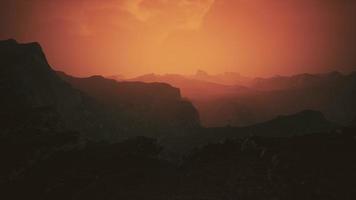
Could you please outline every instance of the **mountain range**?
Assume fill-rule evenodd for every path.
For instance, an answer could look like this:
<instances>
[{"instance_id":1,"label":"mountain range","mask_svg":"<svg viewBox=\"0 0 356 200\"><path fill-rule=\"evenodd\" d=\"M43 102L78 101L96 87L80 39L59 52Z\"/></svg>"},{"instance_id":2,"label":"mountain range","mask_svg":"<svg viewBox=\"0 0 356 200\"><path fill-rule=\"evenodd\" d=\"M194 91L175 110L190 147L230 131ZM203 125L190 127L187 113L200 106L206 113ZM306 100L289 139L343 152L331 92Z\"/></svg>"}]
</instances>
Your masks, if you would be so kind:
<instances>
[{"instance_id":1,"label":"mountain range","mask_svg":"<svg viewBox=\"0 0 356 200\"><path fill-rule=\"evenodd\" d=\"M204 71L199 71L194 75L186 75L172 74L160 75L150 74L141 76L127 80L141 81L149 83L154 82L165 82L181 89L183 97L189 99L198 110L200 114L200 118L203 126L211 127L231 125L232 126L243 126L250 125L272 119L279 115L287 115L296 113L302 110L318 110L325 114L328 119L334 122L345 125L350 124L356 115L356 75L356 71L346 75L338 72L333 72L321 74L301 74L290 76L276 76L268 78L251 78L242 76L237 73L227 73L216 75L210 75Z\"/></svg>"},{"instance_id":2,"label":"mountain range","mask_svg":"<svg viewBox=\"0 0 356 200\"><path fill-rule=\"evenodd\" d=\"M98 141L103 140L113 142L136 136L144 136L158 138L165 144L175 143L179 146L186 146L178 140L191 140L195 144L203 144L211 138L226 138L243 137L251 135L260 135L275 137L303 134L334 129L337 123L332 122L320 112L311 110L335 111L332 116L350 117L354 115L354 98L355 74L347 75L342 75L338 73L319 75L298 76L289 78L282 78L282 82L295 82L300 83L297 88L281 89L268 89L249 86L228 85L200 80L180 75L169 75L159 76L153 74L139 77L135 79L118 81L100 76L94 76L82 78L72 76L60 71L55 71L50 67L42 50L38 43L20 44L13 40L0 41L1 69L0 78L1 82L0 93L5 94L0 103L1 109L1 122L0 127L4 135L25 130L63 131L68 130L79 132L83 141L90 140ZM262 80L275 85L281 78L269 80ZM208 121L217 128L205 126ZM203 77L205 73L199 72L196 76ZM181 88L173 87L180 84Z\"/></svg>"},{"instance_id":3,"label":"mountain range","mask_svg":"<svg viewBox=\"0 0 356 200\"><path fill-rule=\"evenodd\" d=\"M0 130L5 133L20 129L30 129L71 130L80 132L84 138L98 140L114 140L137 135L156 135L167 133L178 132L177 130L191 129L200 126L198 113L191 103L183 99L180 94L180 90L164 83L120 82L98 76L86 78L77 78L55 71L50 67L39 43L20 44L13 40L0 41L0 79L1 85L0 90L2 97L0 101L1 119Z\"/></svg>"},{"instance_id":4,"label":"mountain range","mask_svg":"<svg viewBox=\"0 0 356 200\"><path fill-rule=\"evenodd\" d=\"M58 129L69 129L83 133L89 138L114 139L125 138L137 135L143 135L150 136L185 135L189 132L204 127L216 127L237 126L244 127L268 121L282 115L292 115L303 110L317 110L325 114L326 119L334 124L352 124L356 114L355 104L356 100L356 72L346 75L336 72L325 74L305 74L288 77L258 78L253 80L234 73L227 73L217 76L213 76L201 71L193 76L186 76L174 74L162 75L149 74L132 79L119 81L99 76L93 76L85 78L74 77L63 72L55 71L50 67L42 50L38 43L20 44L13 40L0 41L1 67L1 93L6 94L1 100L1 118L4 123L0 125L3 131L11 130L15 127L35 127L52 126ZM226 85L210 81L224 76L235 77L244 85ZM33 118L41 118L35 124Z\"/></svg>"},{"instance_id":5,"label":"mountain range","mask_svg":"<svg viewBox=\"0 0 356 200\"><path fill-rule=\"evenodd\" d=\"M354 85L355 75L330 74L258 80L262 84L232 85L204 80L205 73L199 72L199 79L178 75L157 76L151 75L131 80L116 80L97 75L83 78L76 77L52 69L39 43L20 44L14 40L0 41L0 156L2 162L0 166L0 199L94 199L153 199L157 200L176 199L269 199L334 199L354 199L355 161L355 144ZM329 116L351 118L352 122L348 128L330 121L324 111L331 111ZM200 115L205 121L208 113L215 124L220 121L225 126L209 127L200 123ZM243 122L262 121L259 123L234 127L231 118ZM244 110L246 114L237 118L232 113L240 113ZM326 108L323 112L305 107ZM210 108L202 111L202 101ZM234 110L235 106L240 106L241 110ZM252 113L260 118L251 118ZM261 111L266 111L267 118ZM217 77L208 75L212 79Z\"/></svg>"},{"instance_id":6,"label":"mountain range","mask_svg":"<svg viewBox=\"0 0 356 200\"><path fill-rule=\"evenodd\" d=\"M304 76L260 80L261 86L226 85L201 79L207 74L200 72L199 79L177 75L158 76L150 74L145 81L131 80L116 80L99 76L79 78L51 69L39 43L20 44L13 40L0 41L0 199L59 199L97 200L122 199L126 200L146 199L150 200L185 199L317 199L355 199L356 162L354 154L356 148L354 104L354 74L347 75L335 74ZM334 112L332 116L344 116L352 118L350 126L345 127L330 121L323 112L305 108L309 105ZM250 119L264 120L259 123L241 126L225 123L231 117L230 113L241 113L241 108L246 114L237 121ZM204 118L210 109L213 122L219 119L224 126L206 127L200 123L200 113ZM269 117L251 118L251 114L260 115L263 109ZM199 98L206 102L206 110L201 111ZM185 87L179 88L168 84L170 80ZM287 84L287 88L280 88L278 81ZM146 83L153 77L157 77L154 82ZM234 109L237 103L241 104L239 109ZM194 96L186 99L186 94Z\"/></svg>"}]
</instances>

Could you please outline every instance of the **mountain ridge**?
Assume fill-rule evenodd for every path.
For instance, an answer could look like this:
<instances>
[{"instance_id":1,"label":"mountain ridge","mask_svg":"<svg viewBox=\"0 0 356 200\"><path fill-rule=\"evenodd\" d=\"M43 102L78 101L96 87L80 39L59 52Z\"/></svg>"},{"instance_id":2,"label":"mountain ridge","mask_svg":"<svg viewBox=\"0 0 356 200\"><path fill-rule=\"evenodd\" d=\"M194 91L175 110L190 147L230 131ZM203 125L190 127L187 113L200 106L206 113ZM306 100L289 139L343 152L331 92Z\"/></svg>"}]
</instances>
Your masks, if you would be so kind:
<instances>
[{"instance_id":1,"label":"mountain ridge","mask_svg":"<svg viewBox=\"0 0 356 200\"><path fill-rule=\"evenodd\" d=\"M0 41L0 92L5 95L0 101L2 112L0 118L12 123L1 124L2 130L12 130L16 127L31 126L31 116L40 115L45 121L54 120L61 125L54 127L47 127L53 129L58 128L78 131L90 139L113 140L137 135L152 134L158 129L163 130L164 134L168 134L173 127L190 128L200 127L199 116L193 105L181 98L179 89L166 84L151 84L135 82L124 82L120 83L100 76L96 76L81 79L68 76L63 80L64 75L60 76L51 68L39 43L20 44L13 40ZM43 122L34 127L42 129L47 122ZM78 82L89 87L79 87ZM167 117L166 124L161 120ZM54 116L53 119L49 119L49 115ZM118 108L112 109L115 104ZM21 115L21 120L17 119Z\"/></svg>"},{"instance_id":2,"label":"mountain ridge","mask_svg":"<svg viewBox=\"0 0 356 200\"><path fill-rule=\"evenodd\" d=\"M321 110L329 120L346 125L356 116L356 109L353 101L356 101L356 72L351 72L346 74L336 71L315 74L305 73L288 76L275 76L263 78L258 78L244 77L237 73L210 75L206 72L202 71L198 71L196 75L190 75L168 74L164 75L148 74L130 80L138 80L146 82L166 82L181 89L183 96L191 100L200 113L202 125L210 127L230 125L237 126L244 126L262 122L273 118L282 114L292 114L304 109ZM241 85L224 85L218 82L218 77L225 77L223 76L236 77L238 81L244 78L244 82L240 82Z\"/></svg>"}]
</instances>

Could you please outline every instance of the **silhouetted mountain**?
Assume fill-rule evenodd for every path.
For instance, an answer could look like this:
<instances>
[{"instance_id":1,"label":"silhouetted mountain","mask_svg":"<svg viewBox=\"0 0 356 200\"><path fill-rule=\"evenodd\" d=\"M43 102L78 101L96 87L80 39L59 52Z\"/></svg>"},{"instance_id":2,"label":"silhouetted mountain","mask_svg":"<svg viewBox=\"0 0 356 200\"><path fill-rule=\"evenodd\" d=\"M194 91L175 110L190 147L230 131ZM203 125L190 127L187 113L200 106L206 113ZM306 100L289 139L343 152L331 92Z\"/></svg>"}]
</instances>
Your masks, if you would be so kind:
<instances>
[{"instance_id":1,"label":"silhouetted mountain","mask_svg":"<svg viewBox=\"0 0 356 200\"><path fill-rule=\"evenodd\" d=\"M0 41L0 69L1 91L2 97L0 101L1 113L1 121L6 123L0 124L3 131L16 129L39 128L46 128L45 126L52 126L47 128L54 129L67 129L80 131L87 134L104 130L97 124L99 112L98 113L91 99L80 92L74 89L68 84L60 79L50 67L40 46L39 43L19 44L14 40Z\"/></svg>"},{"instance_id":2,"label":"silhouetted mountain","mask_svg":"<svg viewBox=\"0 0 356 200\"><path fill-rule=\"evenodd\" d=\"M253 80L252 78L246 77L241 75L241 74L234 72L227 72L220 74L216 74L212 75L204 71L200 70L198 70L195 75L189 76L192 79L194 79L209 82L220 84L233 86L234 85L248 86Z\"/></svg>"},{"instance_id":3,"label":"silhouetted mountain","mask_svg":"<svg viewBox=\"0 0 356 200\"><path fill-rule=\"evenodd\" d=\"M204 128L199 131L183 137L167 138L162 144L168 143L165 146L172 149L172 151L189 151L193 148L211 143L214 143L228 139L233 139L253 136L268 137L287 137L332 131L338 128L339 126L327 120L321 112L311 110L307 110L290 115L279 116L271 120L253 125L241 127L228 126L224 127Z\"/></svg>"},{"instance_id":4,"label":"silhouetted mountain","mask_svg":"<svg viewBox=\"0 0 356 200\"><path fill-rule=\"evenodd\" d=\"M317 132L324 132L330 130L337 127L336 125L328 121L321 112L309 110L304 111L300 112L293 115L283 116L279 116L276 118L266 122L246 127L244 129L252 135L275 137L286 137L296 135L305 134L309 134Z\"/></svg>"},{"instance_id":5,"label":"silhouetted mountain","mask_svg":"<svg viewBox=\"0 0 356 200\"><path fill-rule=\"evenodd\" d=\"M320 74L300 74L292 76L277 76L269 78L257 78L253 80L249 86L261 90L265 90L269 91L274 90L281 90L300 89L313 87L317 87L322 84L326 84L329 82L339 81L344 79L344 75L339 72L335 71L330 73Z\"/></svg>"},{"instance_id":6,"label":"silhouetted mountain","mask_svg":"<svg viewBox=\"0 0 356 200\"><path fill-rule=\"evenodd\" d=\"M163 83L167 83L175 87L180 88L183 96L191 99L195 99L199 97L202 98L212 98L229 95L233 94L237 92L246 92L247 88L240 86L233 86L216 83L203 80L200 80L177 74L167 74L163 75L149 74L141 76L131 79L126 80L129 81L140 81L148 83L157 82Z\"/></svg>"},{"instance_id":7,"label":"silhouetted mountain","mask_svg":"<svg viewBox=\"0 0 356 200\"><path fill-rule=\"evenodd\" d=\"M163 82L168 83L172 85L181 89L182 95L190 100L199 111L200 117L201 122L203 126L219 126L226 125L230 116L228 113L232 111L223 111L222 107L226 106L222 100L220 103L220 99L237 95L242 95L253 94L257 92L250 89L242 86L236 85L233 86L229 85L225 85L208 81L195 79L194 78L176 74L170 74L162 75L148 74L128 80L129 81L141 81L149 83L156 82Z\"/></svg>"},{"instance_id":8,"label":"silhouetted mountain","mask_svg":"<svg viewBox=\"0 0 356 200\"><path fill-rule=\"evenodd\" d=\"M356 114L356 81L356 76L351 74L345 75L335 72L324 74L304 74L287 77L278 77L267 79L262 79L255 82L251 87L260 92L255 94L242 96L237 95L224 98L219 101L223 106L221 112L228 112L231 117L229 121L233 124L244 122L248 124L252 124L273 118L278 115L294 113L306 109L318 110L325 114L327 119L341 124L346 124L350 122Z\"/></svg>"},{"instance_id":9,"label":"silhouetted mountain","mask_svg":"<svg viewBox=\"0 0 356 200\"><path fill-rule=\"evenodd\" d=\"M75 88L80 90L88 94L107 104L122 104L135 103L139 104L150 103L156 101L178 101L182 100L180 94L180 90L171 86L166 83L154 83L132 82L119 82L115 80L111 79L107 79L101 76L95 76L84 78L77 78L66 74L62 72L57 72L58 75L65 81L71 84Z\"/></svg>"},{"instance_id":10,"label":"silhouetted mountain","mask_svg":"<svg viewBox=\"0 0 356 200\"><path fill-rule=\"evenodd\" d=\"M165 83L122 82L119 82L99 76L94 76L86 78L77 78L69 76L62 72L58 72L59 76L64 80L69 83L75 88L87 94L108 108L113 114L113 118L118 118L125 122L122 126L128 126L143 131L147 132L151 130L156 132L161 132L162 129L173 128L176 130L196 128L200 126L199 121L199 114L190 102L183 100L180 94L180 90Z\"/></svg>"},{"instance_id":11,"label":"silhouetted mountain","mask_svg":"<svg viewBox=\"0 0 356 200\"><path fill-rule=\"evenodd\" d=\"M163 83L119 82L98 76L83 78L72 77L61 72L55 72L50 68L38 43L20 44L13 40L0 41L0 145L0 199L13 200L23 199L56 200L68 199L87 200L107 200L116 199L131 200L144 199L151 200L239 199L244 200L271 199L303 199L308 200L323 199L355 199L356 161L354 154L356 150L355 127L337 127L326 119L320 111L307 110L291 115L284 115L262 123L244 127L203 128L199 126L198 114L192 105L181 98L179 89ZM344 94L336 98L355 97L348 92L354 88L352 83L341 81L335 88L328 84L331 95ZM262 98L269 103L269 92L264 92ZM290 93L273 93L273 95L289 95L293 98L294 90ZM349 81L355 80L355 74L351 74ZM144 137L142 135L155 136L159 139ZM351 103L353 98L341 102ZM319 91L313 86L311 92ZM332 91L344 87L343 91ZM303 89L301 93L311 95ZM119 140L131 136L129 139Z\"/></svg>"},{"instance_id":12,"label":"silhouetted mountain","mask_svg":"<svg viewBox=\"0 0 356 200\"><path fill-rule=\"evenodd\" d=\"M181 89L183 96L188 98L194 105L199 110L201 122L203 126L211 127L231 125L234 126L243 126L250 125L272 119L279 115L289 115L306 109L319 110L326 115L327 119L345 125L351 122L356 114L356 109L355 105L356 97L356 78L355 73L344 75L338 72L333 72L322 74L302 74L291 76L277 76L269 78L249 78L243 77L236 73L228 73L217 75L210 75L203 71L198 71L196 75L190 76L186 76L175 74L160 75L150 74L138 77L130 80L139 80L145 82L165 82ZM221 84L224 80L228 80L225 84ZM238 83L240 85L228 85Z\"/></svg>"},{"instance_id":13,"label":"silhouetted mountain","mask_svg":"<svg viewBox=\"0 0 356 200\"><path fill-rule=\"evenodd\" d=\"M190 102L183 100L178 89L165 84L130 83L126 82L119 83L115 81L98 76L80 79L61 74L61 79L50 67L38 43L18 44L14 39L0 42L0 61L1 71L0 76L1 84L0 91L3 96L0 101L1 113L1 128L3 132L18 129L26 129L30 127L43 129L70 130L78 131L87 137L93 139L108 139L113 140L138 135L158 136L160 134L173 134L172 129L178 132L181 130L199 127L199 118L197 112Z\"/></svg>"},{"instance_id":14,"label":"silhouetted mountain","mask_svg":"<svg viewBox=\"0 0 356 200\"><path fill-rule=\"evenodd\" d=\"M262 93L263 98L258 98L258 96L251 96L246 98L246 102L254 113L259 113L264 119L277 114L286 114L306 109L318 110L325 114L326 118L332 121L342 124L346 124L352 120L356 114L356 87L356 76L351 74L347 75L343 75L334 71L333 73L314 75L299 75L288 78L285 77L283 82L289 82L275 84L285 87L285 89L281 88L274 90L266 91ZM270 83L274 84L275 80L267 81L261 85L267 86ZM248 103L247 101L250 101L254 103Z\"/></svg>"},{"instance_id":15,"label":"silhouetted mountain","mask_svg":"<svg viewBox=\"0 0 356 200\"><path fill-rule=\"evenodd\" d=\"M125 76L119 74L117 75L112 75L105 78L112 79L119 81L124 81L125 80Z\"/></svg>"}]
</instances>

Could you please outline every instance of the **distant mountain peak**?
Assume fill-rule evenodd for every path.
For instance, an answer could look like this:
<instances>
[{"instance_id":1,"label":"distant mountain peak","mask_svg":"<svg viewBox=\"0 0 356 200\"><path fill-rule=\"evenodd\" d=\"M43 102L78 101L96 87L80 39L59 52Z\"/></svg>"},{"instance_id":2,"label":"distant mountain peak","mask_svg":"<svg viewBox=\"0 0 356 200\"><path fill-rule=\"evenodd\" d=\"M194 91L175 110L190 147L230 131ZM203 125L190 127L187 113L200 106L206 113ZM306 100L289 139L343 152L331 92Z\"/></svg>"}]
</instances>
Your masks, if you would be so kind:
<instances>
[{"instance_id":1,"label":"distant mountain peak","mask_svg":"<svg viewBox=\"0 0 356 200\"><path fill-rule=\"evenodd\" d=\"M193 105L181 97L180 90L165 83L120 82L98 75L85 78L78 78L68 75L63 72L55 72L47 62L41 47L38 43L19 44L14 40L0 41L0 91L3 95L0 99L1 118L9 118L10 125L0 125L7 130L23 126L37 128L47 127L47 122L51 123L48 127L58 130L63 129L80 132L86 138L95 140L118 139L138 134L156 135L159 129L161 134L170 134L171 130L196 128L200 126L199 114ZM30 123L34 119L37 123ZM21 115L21 119L16 118Z\"/></svg>"},{"instance_id":2,"label":"distant mountain peak","mask_svg":"<svg viewBox=\"0 0 356 200\"><path fill-rule=\"evenodd\" d=\"M201 70L197 70L196 74L194 75L202 77L209 76L209 74L205 71Z\"/></svg>"},{"instance_id":3,"label":"distant mountain peak","mask_svg":"<svg viewBox=\"0 0 356 200\"><path fill-rule=\"evenodd\" d=\"M0 48L1 56L3 56L3 61L6 62L19 61L17 60L19 57L23 58L26 54L27 58L30 54L32 58L35 58L36 62L39 62L49 67L46 57L44 53L40 44L36 42L28 43L19 43L15 40L13 39L10 39L6 40L0 41Z\"/></svg>"},{"instance_id":4,"label":"distant mountain peak","mask_svg":"<svg viewBox=\"0 0 356 200\"><path fill-rule=\"evenodd\" d=\"M42 49L41 46L38 42L24 43L19 43L14 39L8 39L6 40L0 40L0 45L2 48L9 47L24 47L31 48L29 47L33 48Z\"/></svg>"}]
</instances>

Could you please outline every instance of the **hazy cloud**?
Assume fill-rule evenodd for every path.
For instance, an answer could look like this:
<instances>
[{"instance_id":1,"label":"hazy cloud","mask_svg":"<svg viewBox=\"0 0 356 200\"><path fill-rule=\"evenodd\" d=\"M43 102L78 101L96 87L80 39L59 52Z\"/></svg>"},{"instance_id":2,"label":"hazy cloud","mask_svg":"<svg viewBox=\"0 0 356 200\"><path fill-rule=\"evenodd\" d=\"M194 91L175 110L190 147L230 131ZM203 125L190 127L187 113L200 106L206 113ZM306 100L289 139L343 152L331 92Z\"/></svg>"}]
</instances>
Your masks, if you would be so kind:
<instances>
[{"instance_id":1,"label":"hazy cloud","mask_svg":"<svg viewBox=\"0 0 356 200\"><path fill-rule=\"evenodd\" d=\"M210 64L211 69L230 71L239 71L243 73L253 71L279 71L284 73L288 67L294 72L307 71L307 69L324 70L332 69L336 66L344 66L345 71L356 67L356 21L356 0L187 0L47 0L1 0L0 5L0 39L15 38L21 41L40 41L54 65L70 72L75 69L78 74L84 71L70 66L85 67L86 73L103 73L115 69L119 72L131 71L130 67L135 66L136 71L144 72L146 59L153 53L156 61L163 54L170 59L164 64L170 65L174 59L183 60L189 58L193 64ZM163 70L166 65L153 61ZM75 55L66 49L74 50Z\"/></svg>"}]
</instances>

